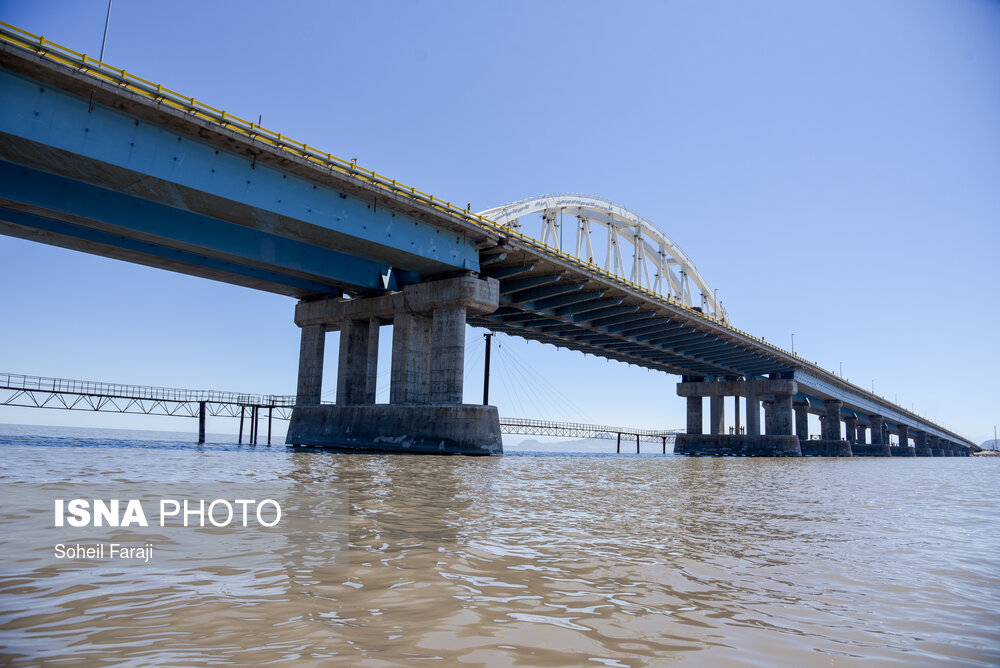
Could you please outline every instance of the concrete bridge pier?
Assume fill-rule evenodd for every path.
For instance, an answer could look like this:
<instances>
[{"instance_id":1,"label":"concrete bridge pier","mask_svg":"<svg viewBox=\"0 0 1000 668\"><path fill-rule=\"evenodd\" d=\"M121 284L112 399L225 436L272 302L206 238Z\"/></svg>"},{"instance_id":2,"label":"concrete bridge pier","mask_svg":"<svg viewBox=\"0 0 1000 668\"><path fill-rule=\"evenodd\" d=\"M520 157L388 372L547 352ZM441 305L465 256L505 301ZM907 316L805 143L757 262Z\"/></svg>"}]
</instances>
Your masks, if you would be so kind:
<instances>
[{"instance_id":1,"label":"concrete bridge pier","mask_svg":"<svg viewBox=\"0 0 1000 668\"><path fill-rule=\"evenodd\" d=\"M846 437L846 439L852 448L857 442L857 426L858 420L856 416L852 415L844 418Z\"/></svg>"},{"instance_id":2,"label":"concrete bridge pier","mask_svg":"<svg viewBox=\"0 0 1000 668\"><path fill-rule=\"evenodd\" d=\"M890 448L885 437L884 420L882 416L878 415L869 415L869 423L871 431L871 443L868 445L863 445L859 437L859 444L854 447L853 452L854 456L891 456ZM859 435L863 428L859 424Z\"/></svg>"},{"instance_id":3,"label":"concrete bridge pier","mask_svg":"<svg viewBox=\"0 0 1000 668\"><path fill-rule=\"evenodd\" d=\"M849 457L853 455L851 446L847 440L841 438L840 414L843 404L842 400L826 399L823 403L824 413L821 417L821 439L802 442L803 455L810 456L837 457Z\"/></svg>"},{"instance_id":4,"label":"concrete bridge pier","mask_svg":"<svg viewBox=\"0 0 1000 668\"><path fill-rule=\"evenodd\" d=\"M799 438L792 433L792 397L797 391L796 381L789 379L740 380L710 380L698 377L685 376L677 387L678 395L687 399L688 411L687 433L677 435L674 450L676 454L697 455L763 456L800 456ZM724 433L724 399L730 396L747 398L747 434L740 434L736 428L733 434ZM703 397L710 397L710 434L702 434ZM760 435L758 400L762 396L772 396L773 400L765 401L765 435Z\"/></svg>"},{"instance_id":5,"label":"concrete bridge pier","mask_svg":"<svg viewBox=\"0 0 1000 668\"><path fill-rule=\"evenodd\" d=\"M892 449L892 456L916 456L916 452L915 447L909 445L909 441L908 426L904 424L899 424L898 428L899 444L897 448Z\"/></svg>"},{"instance_id":6,"label":"concrete bridge pier","mask_svg":"<svg viewBox=\"0 0 1000 668\"><path fill-rule=\"evenodd\" d=\"M943 448L943 441L941 438L933 436L928 436L929 444L933 457L941 457L945 456Z\"/></svg>"},{"instance_id":7,"label":"concrete bridge pier","mask_svg":"<svg viewBox=\"0 0 1000 668\"><path fill-rule=\"evenodd\" d=\"M925 432L919 431L915 431L914 435L915 445L915 456L920 457L928 457L933 456L930 446L928 436Z\"/></svg>"},{"instance_id":8,"label":"concrete bridge pier","mask_svg":"<svg viewBox=\"0 0 1000 668\"><path fill-rule=\"evenodd\" d=\"M760 415L761 405L759 397L754 391L752 385L747 383L746 406L747 410L746 421L746 436L761 436L760 421Z\"/></svg>"},{"instance_id":9,"label":"concrete bridge pier","mask_svg":"<svg viewBox=\"0 0 1000 668\"><path fill-rule=\"evenodd\" d=\"M808 419L808 414L809 405L808 401L796 401L792 403L795 416L795 434L799 439L800 445L804 445L809 440ZM802 454L806 455L804 449Z\"/></svg>"},{"instance_id":10,"label":"concrete bridge pier","mask_svg":"<svg viewBox=\"0 0 1000 668\"><path fill-rule=\"evenodd\" d=\"M398 292L371 297L300 302L296 308L295 321L302 329L297 400L291 416L286 443L326 447L348 451L364 451L483 455L502 453L499 419L496 407L462 403L466 314L492 312L498 305L498 281L469 275L407 286ZM379 327L385 323L393 326L389 404L375 404ZM340 330L336 404L321 404L325 334L332 330Z\"/></svg>"}]
</instances>

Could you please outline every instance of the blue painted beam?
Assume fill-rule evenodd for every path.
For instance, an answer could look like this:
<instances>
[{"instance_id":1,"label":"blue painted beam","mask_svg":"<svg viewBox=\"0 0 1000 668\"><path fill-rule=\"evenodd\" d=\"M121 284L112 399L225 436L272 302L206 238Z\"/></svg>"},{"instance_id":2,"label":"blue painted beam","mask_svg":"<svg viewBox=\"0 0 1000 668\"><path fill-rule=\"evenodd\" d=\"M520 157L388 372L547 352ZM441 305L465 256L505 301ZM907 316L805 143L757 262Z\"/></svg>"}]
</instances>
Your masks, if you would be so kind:
<instances>
[{"instance_id":1,"label":"blue painted beam","mask_svg":"<svg viewBox=\"0 0 1000 668\"><path fill-rule=\"evenodd\" d=\"M480 273L491 278L501 279L532 271L535 267L534 263L525 265L519 265L495 268L491 270L484 270Z\"/></svg>"},{"instance_id":2,"label":"blue painted beam","mask_svg":"<svg viewBox=\"0 0 1000 668\"><path fill-rule=\"evenodd\" d=\"M595 305L595 308L580 312L571 316L570 320L575 322L586 323L596 319L629 313L634 313L640 309L640 305L626 305L610 304L606 306ZM618 304L624 300L617 299ZM557 311L557 314L562 314Z\"/></svg>"},{"instance_id":3,"label":"blue painted beam","mask_svg":"<svg viewBox=\"0 0 1000 668\"><path fill-rule=\"evenodd\" d=\"M631 329L635 329L648 324L653 321L656 316L655 312L638 313L632 316L633 320L627 320L612 324L606 325L602 327L605 331L626 336L625 332ZM626 318L630 316L620 316Z\"/></svg>"},{"instance_id":4,"label":"blue painted beam","mask_svg":"<svg viewBox=\"0 0 1000 668\"><path fill-rule=\"evenodd\" d=\"M525 304L525 308L531 308L538 311L552 312L555 308L594 300L604 296L604 290L597 291L578 292L541 299Z\"/></svg>"},{"instance_id":5,"label":"blue painted beam","mask_svg":"<svg viewBox=\"0 0 1000 668\"><path fill-rule=\"evenodd\" d=\"M676 333L684 327L683 323L671 322L669 324L661 325L657 324L649 331L638 331L630 332L629 336L635 337L638 340L648 343L668 337L673 333Z\"/></svg>"},{"instance_id":6,"label":"blue painted beam","mask_svg":"<svg viewBox=\"0 0 1000 668\"><path fill-rule=\"evenodd\" d=\"M653 317L655 313L646 311L648 312L637 312L624 314L616 316L597 318L593 319L587 324L591 327L603 329L606 331L613 331L613 326L640 321L647 320Z\"/></svg>"},{"instance_id":7,"label":"blue painted beam","mask_svg":"<svg viewBox=\"0 0 1000 668\"><path fill-rule=\"evenodd\" d=\"M483 267L491 265L502 261L506 259L508 255L505 251L498 253L489 253L491 254L483 253L480 257L480 266Z\"/></svg>"},{"instance_id":8,"label":"blue painted beam","mask_svg":"<svg viewBox=\"0 0 1000 668\"><path fill-rule=\"evenodd\" d=\"M504 280L500 282L499 289L499 293L502 295L510 294L518 291L540 286L547 285L558 282L563 278L563 274L554 274L552 275L534 276L525 278Z\"/></svg>"},{"instance_id":9,"label":"blue painted beam","mask_svg":"<svg viewBox=\"0 0 1000 668\"><path fill-rule=\"evenodd\" d=\"M651 345L670 345L675 342L690 339L700 339L708 336L709 334L691 327L683 327L678 332L668 334L664 336L650 338L648 341Z\"/></svg>"},{"instance_id":10,"label":"blue painted beam","mask_svg":"<svg viewBox=\"0 0 1000 668\"><path fill-rule=\"evenodd\" d=\"M175 248L198 255L244 264L314 282L365 290L399 289L390 267L285 237L197 214L2 161L0 161L0 198L53 213L46 218L65 220L85 219L99 223L88 227L164 247Z\"/></svg>"},{"instance_id":11,"label":"blue painted beam","mask_svg":"<svg viewBox=\"0 0 1000 668\"><path fill-rule=\"evenodd\" d=\"M5 70L0 70L0 132L46 147L80 157L71 166L68 161L53 166L68 176L70 168L82 174L80 179L109 186L108 181L114 177L134 194L143 189L161 194L164 202L208 215L217 215L208 209L195 210L192 205L207 206L213 197L216 203L233 202L256 211L254 218L276 226L283 218L300 221L329 232L332 248L352 247L352 254L372 260L387 261L399 268L442 271L445 267L479 271L479 253L473 240L457 233L337 190L325 184L322 168L317 167L315 180L252 159L247 155L226 150L206 141L185 135L76 95Z\"/></svg>"},{"instance_id":12,"label":"blue painted beam","mask_svg":"<svg viewBox=\"0 0 1000 668\"><path fill-rule=\"evenodd\" d=\"M545 298L577 291L582 290L584 283L579 282L564 284L533 288L515 293L505 298L501 296L501 301L516 304L531 302Z\"/></svg>"},{"instance_id":13,"label":"blue painted beam","mask_svg":"<svg viewBox=\"0 0 1000 668\"><path fill-rule=\"evenodd\" d=\"M0 220L15 224L29 230L36 230L69 239L77 240L147 256L152 260L159 259L186 265L191 269L187 272L197 275L202 268L231 275L229 282L242 284L241 278L287 287L299 292L339 296L342 292L333 286L241 264L123 236L5 208L0 208ZM275 289L284 294L285 290Z\"/></svg>"},{"instance_id":14,"label":"blue painted beam","mask_svg":"<svg viewBox=\"0 0 1000 668\"><path fill-rule=\"evenodd\" d=\"M649 334L655 332L663 332L663 327L671 323L670 319L665 318L653 318L651 321L634 323L634 325L626 327L621 330L621 335L629 337L637 337L645 334Z\"/></svg>"},{"instance_id":15,"label":"blue painted beam","mask_svg":"<svg viewBox=\"0 0 1000 668\"><path fill-rule=\"evenodd\" d=\"M589 300L584 302L571 304L561 307L556 308L552 310L553 315L560 317L574 316L576 314L582 314L621 304L623 300L622 298L601 298ZM570 320L576 321L576 317L570 317Z\"/></svg>"}]
</instances>

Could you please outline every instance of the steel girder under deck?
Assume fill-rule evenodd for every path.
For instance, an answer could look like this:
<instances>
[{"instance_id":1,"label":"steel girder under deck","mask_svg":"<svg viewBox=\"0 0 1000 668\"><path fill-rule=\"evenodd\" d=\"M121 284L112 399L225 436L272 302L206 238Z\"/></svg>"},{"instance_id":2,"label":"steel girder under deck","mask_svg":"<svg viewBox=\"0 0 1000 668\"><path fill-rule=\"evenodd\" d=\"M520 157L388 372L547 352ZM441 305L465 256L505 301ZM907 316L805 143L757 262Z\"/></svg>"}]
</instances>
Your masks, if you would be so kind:
<instances>
[{"instance_id":1,"label":"steel girder under deck","mask_svg":"<svg viewBox=\"0 0 1000 668\"><path fill-rule=\"evenodd\" d=\"M682 308L673 309L576 272L571 273L553 263L527 256L516 248L509 248L481 260L482 274L500 280L501 307L491 314L482 314L469 319L470 324L557 346L679 375L714 377L753 376L791 371L786 363L709 326Z\"/></svg>"}]
</instances>

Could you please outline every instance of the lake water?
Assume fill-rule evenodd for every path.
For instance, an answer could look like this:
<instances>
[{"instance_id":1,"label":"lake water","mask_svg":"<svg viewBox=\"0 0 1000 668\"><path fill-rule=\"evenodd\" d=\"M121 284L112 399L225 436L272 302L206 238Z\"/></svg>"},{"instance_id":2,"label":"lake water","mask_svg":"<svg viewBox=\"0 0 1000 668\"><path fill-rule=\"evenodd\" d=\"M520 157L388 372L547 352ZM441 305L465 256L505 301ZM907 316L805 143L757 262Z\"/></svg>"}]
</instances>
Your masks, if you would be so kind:
<instances>
[{"instance_id":1,"label":"lake water","mask_svg":"<svg viewBox=\"0 0 1000 668\"><path fill-rule=\"evenodd\" d=\"M44 663L192 665L271 662L304 665L389 666L405 664L507 666L1000 666L1000 514L996 509L1000 460L975 458L739 459L641 455L571 456L523 454L492 458L354 455L225 444L200 447L170 440L142 441L129 434L82 438L63 431L34 435L8 428L0 438L0 487L7 495L20 484L92 483L134 485L244 483L265 486L292 481L303 490L345 485L349 500L346 565L327 567L289 553L251 569L153 567L4 570L0 576L0 663L12 666Z\"/></svg>"}]
</instances>

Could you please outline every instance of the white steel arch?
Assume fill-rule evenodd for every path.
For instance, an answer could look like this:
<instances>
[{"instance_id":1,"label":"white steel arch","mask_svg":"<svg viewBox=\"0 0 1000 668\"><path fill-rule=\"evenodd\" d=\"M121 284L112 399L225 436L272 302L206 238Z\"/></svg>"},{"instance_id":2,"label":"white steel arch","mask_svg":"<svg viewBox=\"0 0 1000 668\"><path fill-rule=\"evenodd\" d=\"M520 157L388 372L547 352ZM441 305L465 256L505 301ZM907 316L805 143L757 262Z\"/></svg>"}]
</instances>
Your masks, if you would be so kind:
<instances>
[{"instance_id":1,"label":"white steel arch","mask_svg":"<svg viewBox=\"0 0 1000 668\"><path fill-rule=\"evenodd\" d=\"M538 238L543 243L567 253L574 252L564 247L565 217L575 217L575 257L693 308L699 308L707 314L728 323L729 319L716 293L702 277L689 257L664 233L643 217L608 200L590 195L570 193L558 195L546 195L522 200L483 211L479 215L525 234L522 218L541 213L541 233ZM591 226L595 223L605 229L603 248L605 255L602 263L595 255ZM625 261L631 249L630 262ZM623 243L627 251L623 257Z\"/></svg>"}]
</instances>

